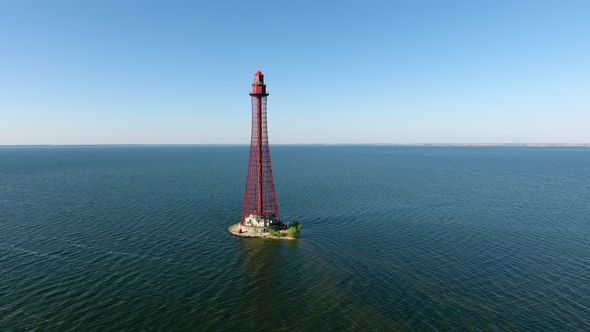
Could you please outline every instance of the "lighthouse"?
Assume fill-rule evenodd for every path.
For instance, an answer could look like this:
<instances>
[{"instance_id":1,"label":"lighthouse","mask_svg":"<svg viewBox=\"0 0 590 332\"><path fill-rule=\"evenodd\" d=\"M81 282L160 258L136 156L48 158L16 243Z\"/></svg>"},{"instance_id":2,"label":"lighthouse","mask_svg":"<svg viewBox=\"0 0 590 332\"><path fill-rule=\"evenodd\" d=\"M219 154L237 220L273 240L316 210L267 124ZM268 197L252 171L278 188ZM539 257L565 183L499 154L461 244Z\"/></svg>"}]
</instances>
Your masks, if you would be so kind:
<instances>
[{"instance_id":1,"label":"lighthouse","mask_svg":"<svg viewBox=\"0 0 590 332\"><path fill-rule=\"evenodd\" d=\"M264 76L259 70L254 76L254 81L250 92L252 108L252 127L249 159L245 191L241 217L239 225L243 226L258 227L266 228L280 224L280 219L273 176L268 135L267 118L267 97L268 95L264 81Z\"/></svg>"}]
</instances>

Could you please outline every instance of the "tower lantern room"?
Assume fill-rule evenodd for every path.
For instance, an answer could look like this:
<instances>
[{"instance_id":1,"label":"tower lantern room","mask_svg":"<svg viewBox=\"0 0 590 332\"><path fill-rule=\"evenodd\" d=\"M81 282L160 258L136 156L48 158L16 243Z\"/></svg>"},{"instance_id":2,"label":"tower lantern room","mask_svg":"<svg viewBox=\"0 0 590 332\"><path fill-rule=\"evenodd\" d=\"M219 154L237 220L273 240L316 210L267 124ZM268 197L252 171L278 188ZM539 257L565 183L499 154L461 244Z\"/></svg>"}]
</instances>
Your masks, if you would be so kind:
<instances>
[{"instance_id":1,"label":"tower lantern room","mask_svg":"<svg viewBox=\"0 0 590 332\"><path fill-rule=\"evenodd\" d=\"M268 93L266 93L266 86L264 83L264 76L259 70L254 76L254 81L252 85L252 92L249 94L252 95L268 96Z\"/></svg>"}]
</instances>

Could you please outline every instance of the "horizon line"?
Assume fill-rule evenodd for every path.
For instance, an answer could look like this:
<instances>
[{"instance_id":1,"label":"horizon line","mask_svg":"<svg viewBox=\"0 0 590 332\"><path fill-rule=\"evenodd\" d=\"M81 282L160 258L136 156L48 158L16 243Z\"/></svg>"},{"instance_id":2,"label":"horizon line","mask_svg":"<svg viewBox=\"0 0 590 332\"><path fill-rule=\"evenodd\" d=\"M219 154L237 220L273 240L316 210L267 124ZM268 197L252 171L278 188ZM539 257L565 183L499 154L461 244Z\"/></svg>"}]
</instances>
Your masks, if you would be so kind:
<instances>
[{"instance_id":1,"label":"horizon line","mask_svg":"<svg viewBox=\"0 0 590 332\"><path fill-rule=\"evenodd\" d=\"M269 145L274 146L483 146L525 146L541 147L545 146L550 147L590 147L590 143L276 143ZM172 146L250 146L250 144L242 143L155 143L151 144L137 143L130 144L126 143L100 144L100 143L95 144L0 144L0 148L11 147L105 147L110 146L114 147L119 146Z\"/></svg>"}]
</instances>

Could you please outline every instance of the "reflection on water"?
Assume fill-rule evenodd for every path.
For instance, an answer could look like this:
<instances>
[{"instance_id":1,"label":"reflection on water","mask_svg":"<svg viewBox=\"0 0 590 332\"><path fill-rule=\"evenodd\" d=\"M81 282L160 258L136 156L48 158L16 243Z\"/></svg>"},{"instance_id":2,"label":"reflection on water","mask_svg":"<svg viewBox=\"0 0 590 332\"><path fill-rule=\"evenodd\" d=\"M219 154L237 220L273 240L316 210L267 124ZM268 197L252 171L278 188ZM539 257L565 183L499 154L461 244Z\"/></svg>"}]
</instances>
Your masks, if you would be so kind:
<instances>
[{"instance_id":1,"label":"reflection on water","mask_svg":"<svg viewBox=\"0 0 590 332\"><path fill-rule=\"evenodd\" d=\"M254 330L257 328L264 327L272 328L273 322L277 320L286 309L282 307L280 302L282 287L285 282L281 275L281 265L285 264L286 257L280 247L285 246L285 241L258 239L239 239L242 250L240 256L240 260L243 264L244 268L242 291L246 300L242 304L238 309L238 321L245 329Z\"/></svg>"}]
</instances>

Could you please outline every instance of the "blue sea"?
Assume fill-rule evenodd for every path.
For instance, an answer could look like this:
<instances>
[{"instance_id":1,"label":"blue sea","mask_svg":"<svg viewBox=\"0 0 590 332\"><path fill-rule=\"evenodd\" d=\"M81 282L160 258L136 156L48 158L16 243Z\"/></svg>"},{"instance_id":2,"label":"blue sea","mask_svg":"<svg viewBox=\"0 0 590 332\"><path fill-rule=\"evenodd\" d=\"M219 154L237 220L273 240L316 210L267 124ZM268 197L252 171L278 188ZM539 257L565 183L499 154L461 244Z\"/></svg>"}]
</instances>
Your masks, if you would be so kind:
<instances>
[{"instance_id":1,"label":"blue sea","mask_svg":"<svg viewBox=\"0 0 590 332\"><path fill-rule=\"evenodd\" d=\"M226 228L239 220L244 192L249 150L247 146L82 146L78 147L0 147L0 331L492 331L590 331L590 147L446 147L354 146L271 146L271 151L279 208L283 221L297 220L304 226L298 241L236 238Z\"/></svg>"}]
</instances>

